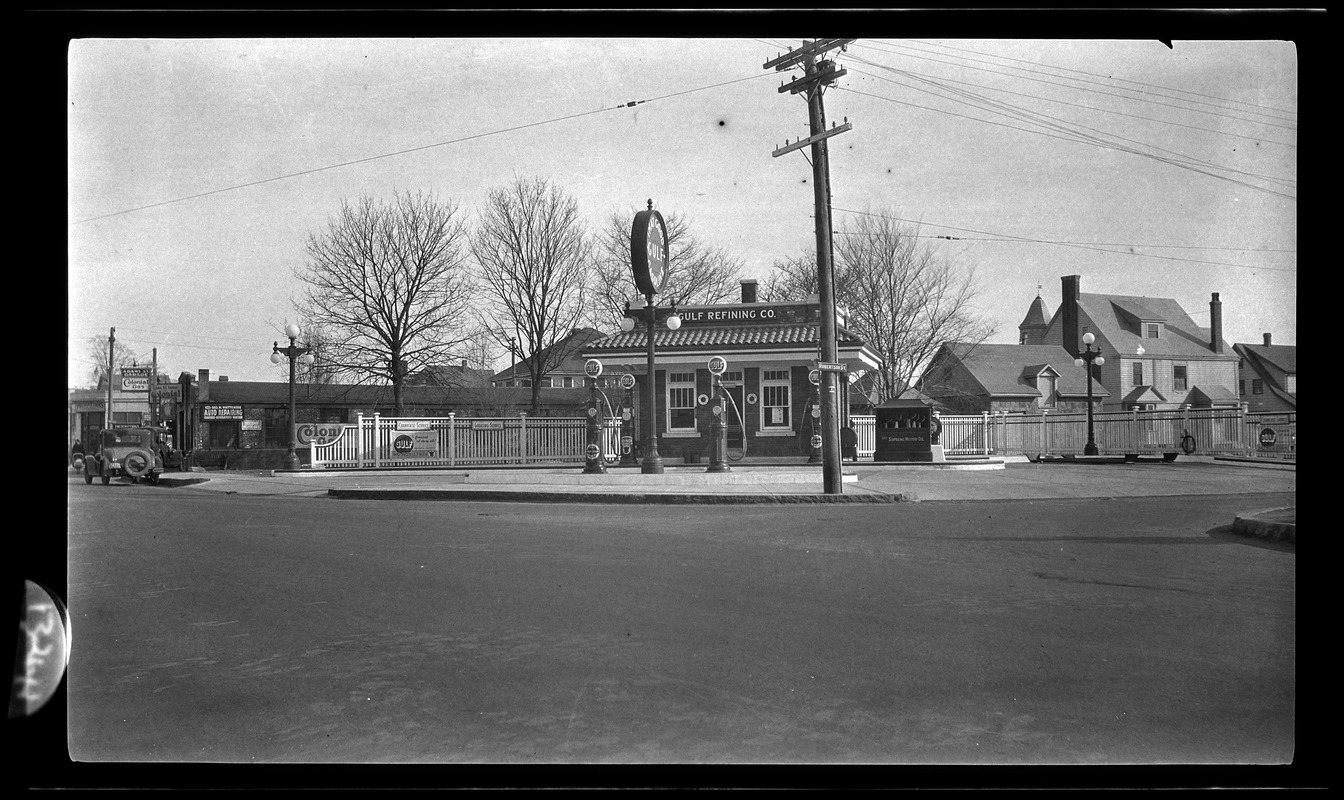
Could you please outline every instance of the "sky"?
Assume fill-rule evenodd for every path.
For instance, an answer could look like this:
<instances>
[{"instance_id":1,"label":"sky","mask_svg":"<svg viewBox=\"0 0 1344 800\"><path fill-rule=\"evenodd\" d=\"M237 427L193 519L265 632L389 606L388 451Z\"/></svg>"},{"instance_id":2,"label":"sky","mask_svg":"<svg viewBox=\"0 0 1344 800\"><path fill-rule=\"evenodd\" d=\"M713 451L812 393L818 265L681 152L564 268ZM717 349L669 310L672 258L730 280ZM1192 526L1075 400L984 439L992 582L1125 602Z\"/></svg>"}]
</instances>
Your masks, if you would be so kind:
<instances>
[{"instance_id":1,"label":"sky","mask_svg":"<svg viewBox=\"0 0 1344 800\"><path fill-rule=\"evenodd\" d=\"M206 369L234 380L286 380L268 356L294 313L308 236L322 231L344 201L427 190L474 218L488 191L520 177L544 176L574 196L590 228L599 228L613 212L653 207L688 218L694 235L744 261L744 277L765 280L775 260L815 252L812 170L803 151L772 158L772 150L807 134L807 101L777 88L795 75L762 66L803 38L135 38L74 38L67 50L68 266L68 386L89 386L94 363L89 340L109 333L169 375ZM977 311L998 328L990 342L1017 343L1017 327L1038 292L1052 313L1060 303L1060 277L1079 274L1082 292L1175 298L1200 326L1208 326L1210 293L1219 292L1227 342L1296 344L1298 53L1290 41L1233 40L978 39L974 38L857 39L831 55L846 72L823 96L827 119L853 128L828 140L835 226L875 213L907 221L939 255L974 273Z\"/></svg>"}]
</instances>

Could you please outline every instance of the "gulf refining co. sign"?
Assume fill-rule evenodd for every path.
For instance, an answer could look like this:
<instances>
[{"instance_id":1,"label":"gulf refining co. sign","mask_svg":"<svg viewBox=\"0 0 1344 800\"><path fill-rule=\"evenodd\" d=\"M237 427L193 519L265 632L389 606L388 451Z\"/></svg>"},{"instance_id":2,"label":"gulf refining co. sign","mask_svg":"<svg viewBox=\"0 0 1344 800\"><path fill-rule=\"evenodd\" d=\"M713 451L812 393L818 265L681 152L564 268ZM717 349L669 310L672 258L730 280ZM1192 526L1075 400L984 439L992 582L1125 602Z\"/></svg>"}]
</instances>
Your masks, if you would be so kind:
<instances>
[{"instance_id":1,"label":"gulf refining co. sign","mask_svg":"<svg viewBox=\"0 0 1344 800\"><path fill-rule=\"evenodd\" d=\"M631 265L636 284L643 295L655 295L662 291L667 279L669 254L665 224L661 214L651 208L635 213L631 236Z\"/></svg>"}]
</instances>

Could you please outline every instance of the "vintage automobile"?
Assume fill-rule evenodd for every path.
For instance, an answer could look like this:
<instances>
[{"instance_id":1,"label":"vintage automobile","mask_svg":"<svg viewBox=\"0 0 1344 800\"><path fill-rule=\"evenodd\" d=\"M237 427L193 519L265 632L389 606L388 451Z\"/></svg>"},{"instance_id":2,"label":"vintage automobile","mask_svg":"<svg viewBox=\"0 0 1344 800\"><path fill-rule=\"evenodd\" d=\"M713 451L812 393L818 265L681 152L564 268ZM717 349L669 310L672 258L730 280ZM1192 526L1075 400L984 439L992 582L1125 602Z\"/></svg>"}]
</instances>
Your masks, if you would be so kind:
<instances>
[{"instance_id":1,"label":"vintage automobile","mask_svg":"<svg viewBox=\"0 0 1344 800\"><path fill-rule=\"evenodd\" d=\"M94 452L85 455L84 477L86 484L91 484L95 475L99 477L104 485L108 485L114 476L124 476L134 483L143 478L156 486L164 469L164 462L158 437L151 427L101 429L94 444Z\"/></svg>"}]
</instances>

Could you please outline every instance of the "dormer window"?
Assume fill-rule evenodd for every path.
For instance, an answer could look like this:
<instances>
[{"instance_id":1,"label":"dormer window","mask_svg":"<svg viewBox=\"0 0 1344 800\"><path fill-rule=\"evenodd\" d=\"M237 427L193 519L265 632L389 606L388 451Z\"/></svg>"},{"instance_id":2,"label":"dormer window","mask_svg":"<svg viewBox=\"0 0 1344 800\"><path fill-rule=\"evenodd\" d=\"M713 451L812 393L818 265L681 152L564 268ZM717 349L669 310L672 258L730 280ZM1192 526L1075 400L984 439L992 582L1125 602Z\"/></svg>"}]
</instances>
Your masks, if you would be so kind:
<instances>
[{"instance_id":1,"label":"dormer window","mask_svg":"<svg viewBox=\"0 0 1344 800\"><path fill-rule=\"evenodd\" d=\"M1154 339L1160 338L1160 323L1145 323L1145 338Z\"/></svg>"}]
</instances>

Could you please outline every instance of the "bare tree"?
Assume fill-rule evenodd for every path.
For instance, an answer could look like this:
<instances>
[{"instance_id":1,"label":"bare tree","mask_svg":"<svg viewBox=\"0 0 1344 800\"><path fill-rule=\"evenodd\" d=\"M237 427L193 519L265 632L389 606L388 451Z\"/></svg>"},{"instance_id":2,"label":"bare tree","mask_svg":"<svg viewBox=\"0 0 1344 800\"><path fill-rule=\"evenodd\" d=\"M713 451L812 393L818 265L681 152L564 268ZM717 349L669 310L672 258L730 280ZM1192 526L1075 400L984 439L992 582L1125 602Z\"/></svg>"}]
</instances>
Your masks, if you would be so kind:
<instances>
[{"instance_id":1,"label":"bare tree","mask_svg":"<svg viewBox=\"0 0 1344 800\"><path fill-rule=\"evenodd\" d=\"M509 331L517 331L517 349L526 354L532 387L531 413L539 414L541 380L569 354L555 346L572 332L585 313L591 243L574 198L544 178L519 178L490 192L471 243L485 297L481 327L493 332L500 345L507 344Z\"/></svg>"},{"instance_id":2,"label":"bare tree","mask_svg":"<svg viewBox=\"0 0 1344 800\"><path fill-rule=\"evenodd\" d=\"M670 212L665 218L669 255L668 278L663 294L686 304L709 304L723 302L735 296L741 279L743 260L732 256L724 249L708 245L690 232L690 222L686 217ZM634 211L617 211L612 213L597 239L592 309L590 325L601 330L612 330L619 326L625 303L638 294L631 271L631 235Z\"/></svg>"},{"instance_id":3,"label":"bare tree","mask_svg":"<svg viewBox=\"0 0 1344 800\"><path fill-rule=\"evenodd\" d=\"M916 227L896 221L893 214L865 213L841 225L835 235L835 293L837 306L846 309L846 328L861 338L883 358L873 384L882 402L898 395L915 384L921 370L945 341L978 344L993 334L993 326L974 312L974 268L962 268L921 240ZM766 282L765 293L770 300L801 300L816 292L816 257L801 256L774 262L774 272Z\"/></svg>"},{"instance_id":4,"label":"bare tree","mask_svg":"<svg viewBox=\"0 0 1344 800\"><path fill-rule=\"evenodd\" d=\"M115 341L112 348L111 361L109 365L109 353L108 338L96 336L88 339L89 352L93 365L90 374L90 379L96 388L105 377L125 366L136 365L138 356L128 345L121 341Z\"/></svg>"},{"instance_id":5,"label":"bare tree","mask_svg":"<svg viewBox=\"0 0 1344 800\"><path fill-rule=\"evenodd\" d=\"M471 304L472 287L465 257L466 225L455 204L437 201L431 194L398 193L385 205L365 196L354 204L347 202L321 235L309 234L307 265L295 274L309 286L296 310L323 335L322 358L327 373L351 376L359 383L385 381L392 385L395 414L404 414L403 386L407 373L450 359L461 343Z\"/></svg>"}]
</instances>

